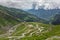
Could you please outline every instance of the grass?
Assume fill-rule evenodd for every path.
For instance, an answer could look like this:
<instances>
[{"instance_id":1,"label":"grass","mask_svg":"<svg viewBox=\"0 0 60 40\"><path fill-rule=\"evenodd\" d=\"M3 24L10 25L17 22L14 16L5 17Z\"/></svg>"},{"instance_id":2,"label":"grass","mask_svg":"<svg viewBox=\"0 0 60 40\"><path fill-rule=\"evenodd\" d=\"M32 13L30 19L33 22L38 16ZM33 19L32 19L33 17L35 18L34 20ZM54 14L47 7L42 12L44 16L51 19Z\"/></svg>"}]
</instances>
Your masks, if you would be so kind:
<instances>
[{"instance_id":1,"label":"grass","mask_svg":"<svg viewBox=\"0 0 60 40\"><path fill-rule=\"evenodd\" d=\"M32 36L28 37L30 33L26 34L26 36L20 39L17 40L44 40L53 36L60 36L60 25L54 25L44 24L36 22L25 22L23 25L22 23L17 27L16 31L11 35L14 36L20 36L23 32L27 32L25 31L28 30L26 31L31 30L31 28L28 27L28 25L33 25L35 27L33 28L32 29L33 29L37 26L36 25L37 23L39 27L44 27L44 30L43 32L45 33L41 33L38 35L37 36L35 32ZM35 30L31 31L33 32L37 30ZM48 30L48 32L45 32L44 31L45 31ZM52 39L55 40L59 40L57 39ZM26 29L25 30L25 28L26 28ZM53 29L50 29L51 28ZM1 38L1 40L2 40L2 39Z\"/></svg>"}]
</instances>

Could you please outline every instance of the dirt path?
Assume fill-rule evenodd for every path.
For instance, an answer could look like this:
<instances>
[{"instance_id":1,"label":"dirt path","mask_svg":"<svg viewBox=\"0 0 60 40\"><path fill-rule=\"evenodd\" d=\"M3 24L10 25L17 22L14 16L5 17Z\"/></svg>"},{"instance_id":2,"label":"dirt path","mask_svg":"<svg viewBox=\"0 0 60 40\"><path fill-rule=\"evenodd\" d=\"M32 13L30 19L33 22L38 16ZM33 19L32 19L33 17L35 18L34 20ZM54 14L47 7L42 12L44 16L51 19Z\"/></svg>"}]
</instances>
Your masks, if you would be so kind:
<instances>
[{"instance_id":1,"label":"dirt path","mask_svg":"<svg viewBox=\"0 0 60 40\"><path fill-rule=\"evenodd\" d=\"M25 30L26 31L21 34L21 36L10 36L10 37L8 37L10 40L11 38L18 39L22 38L26 36L26 34L30 33L29 36L32 36L32 34L37 32L40 31L40 32L43 30L43 27L40 27L39 29L38 25L36 25L36 27L33 28L34 30L29 30L27 29L27 30L25 30L26 29L26 27L23 30ZM16 34L19 33L20 31L17 32L17 33L15 33ZM33 25L31 25L29 28ZM31 32L31 31L34 31L34 32ZM37 28L38 30L36 30ZM34 30L36 30L35 32ZM31 33L30 32L31 32Z\"/></svg>"},{"instance_id":2,"label":"dirt path","mask_svg":"<svg viewBox=\"0 0 60 40\"><path fill-rule=\"evenodd\" d=\"M12 28L9 29L7 32L7 33L1 36L8 35L8 37L7 38L9 38L9 40L12 40L12 38L14 38L14 40L16 39L19 39L22 38L26 36L26 34L29 34L29 36L32 36L32 34L34 34L34 33L41 33L44 30L44 27L40 27L36 24L36 26L30 25L27 27L27 24L26 27L23 30L21 30L22 31L24 31L20 36L11 36L13 32L14 33L19 25L20 26L21 24L19 24L12 27ZM19 33L20 31L16 32L15 34ZM31 30L30 28L32 28ZM23 23L24 24L24 23ZM26 30L25 29L26 29ZM25 31L24 30L25 30ZM31 31L32 31L32 32Z\"/></svg>"}]
</instances>

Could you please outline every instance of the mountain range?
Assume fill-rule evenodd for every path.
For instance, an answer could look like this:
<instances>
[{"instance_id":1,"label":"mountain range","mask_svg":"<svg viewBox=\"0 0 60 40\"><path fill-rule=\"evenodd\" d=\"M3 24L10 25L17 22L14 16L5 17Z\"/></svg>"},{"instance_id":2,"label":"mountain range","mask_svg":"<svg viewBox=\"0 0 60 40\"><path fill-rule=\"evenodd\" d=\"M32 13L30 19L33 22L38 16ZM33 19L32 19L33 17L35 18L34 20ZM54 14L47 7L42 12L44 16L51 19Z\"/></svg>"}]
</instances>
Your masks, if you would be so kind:
<instances>
[{"instance_id":1,"label":"mountain range","mask_svg":"<svg viewBox=\"0 0 60 40\"><path fill-rule=\"evenodd\" d=\"M0 29L0 34L5 33L8 29L17 24L21 22L28 21L39 21L39 19L37 17L30 14L29 13L22 10L17 9L13 8L8 8L0 5L0 27L1 31Z\"/></svg>"},{"instance_id":2,"label":"mountain range","mask_svg":"<svg viewBox=\"0 0 60 40\"><path fill-rule=\"evenodd\" d=\"M1 19L0 23L2 22L2 23L4 23L4 19L5 21L7 20L9 22L11 22L11 21L13 22L13 21L15 22L15 21L18 21L18 22L24 22L24 21L33 21L34 23L35 21L39 21L40 19L37 16L34 15L32 15L27 12L25 12L26 11L20 10L20 9L15 9L15 8L7 8L8 7L0 6L0 19ZM9 20L9 21L8 20ZM14 21L15 20L15 21Z\"/></svg>"},{"instance_id":3,"label":"mountain range","mask_svg":"<svg viewBox=\"0 0 60 40\"><path fill-rule=\"evenodd\" d=\"M36 9L31 9L26 12L28 12L32 14L38 16L36 17L42 18L49 21L54 15L59 14L60 14L60 9L54 9L46 10L42 8L43 9L34 10Z\"/></svg>"},{"instance_id":4,"label":"mountain range","mask_svg":"<svg viewBox=\"0 0 60 40\"><path fill-rule=\"evenodd\" d=\"M59 24L60 26L60 14L56 14L52 19L52 24L56 25Z\"/></svg>"},{"instance_id":5,"label":"mountain range","mask_svg":"<svg viewBox=\"0 0 60 40\"><path fill-rule=\"evenodd\" d=\"M38 17L27 12L20 9L12 8L5 7L0 5L0 29L3 31L0 31L0 33L4 33L3 29L4 30L6 31L13 26L18 24L22 22L39 22L46 23L47 21L43 19L39 18ZM6 28L6 29L5 30L5 28Z\"/></svg>"},{"instance_id":6,"label":"mountain range","mask_svg":"<svg viewBox=\"0 0 60 40\"><path fill-rule=\"evenodd\" d=\"M44 9L38 9L38 10L32 9L26 12L26 11L20 9L16 9L16 8L8 8L8 7L5 7L0 5L0 40L53 40L54 39L55 40L56 39L56 40L60 40L60 9L57 9L55 10L55 9L54 10L44 10ZM40 13L41 13L41 16L40 16ZM30 11L32 11L31 13ZM39 14L37 15L37 13ZM58 26L57 24L59 24ZM46 23L48 23L46 24ZM33 13L34 12L34 13ZM39 16L38 15L39 15ZM53 16L52 16L53 15ZM49 17L49 18L48 17ZM48 20L47 20L48 19ZM54 25L53 25L54 24Z\"/></svg>"}]
</instances>

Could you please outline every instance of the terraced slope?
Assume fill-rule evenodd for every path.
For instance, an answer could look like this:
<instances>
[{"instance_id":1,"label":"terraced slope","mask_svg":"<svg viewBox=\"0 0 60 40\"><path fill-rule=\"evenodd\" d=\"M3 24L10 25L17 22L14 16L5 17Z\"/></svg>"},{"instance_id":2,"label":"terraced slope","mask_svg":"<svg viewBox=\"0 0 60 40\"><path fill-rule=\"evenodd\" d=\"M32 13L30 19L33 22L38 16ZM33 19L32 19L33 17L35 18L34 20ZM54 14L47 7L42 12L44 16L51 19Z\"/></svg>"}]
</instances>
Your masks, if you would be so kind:
<instances>
[{"instance_id":1,"label":"terraced slope","mask_svg":"<svg viewBox=\"0 0 60 40\"><path fill-rule=\"evenodd\" d=\"M0 5L0 34L5 33L5 31L10 30L8 29L15 25L21 22L26 22L24 21L30 22L34 22L38 21L39 23L40 19L35 16L28 13L22 10L13 8L8 8Z\"/></svg>"},{"instance_id":2,"label":"terraced slope","mask_svg":"<svg viewBox=\"0 0 60 40\"><path fill-rule=\"evenodd\" d=\"M5 36L6 37L2 40L54 40L54 39L59 40L60 38L60 25L55 25L57 26L51 25L49 25L36 22L23 22L19 24L12 27L12 29L9 29L7 34L10 34L7 36ZM4 36L2 38L0 36L1 40ZM52 39L51 39L51 38L52 38Z\"/></svg>"},{"instance_id":3,"label":"terraced slope","mask_svg":"<svg viewBox=\"0 0 60 40\"><path fill-rule=\"evenodd\" d=\"M13 8L8 8L1 6L0 7L0 40L60 40L60 25L44 24L40 23L42 21L43 22L47 22L43 20L38 18L34 15L32 15L22 10L17 9Z\"/></svg>"}]
</instances>

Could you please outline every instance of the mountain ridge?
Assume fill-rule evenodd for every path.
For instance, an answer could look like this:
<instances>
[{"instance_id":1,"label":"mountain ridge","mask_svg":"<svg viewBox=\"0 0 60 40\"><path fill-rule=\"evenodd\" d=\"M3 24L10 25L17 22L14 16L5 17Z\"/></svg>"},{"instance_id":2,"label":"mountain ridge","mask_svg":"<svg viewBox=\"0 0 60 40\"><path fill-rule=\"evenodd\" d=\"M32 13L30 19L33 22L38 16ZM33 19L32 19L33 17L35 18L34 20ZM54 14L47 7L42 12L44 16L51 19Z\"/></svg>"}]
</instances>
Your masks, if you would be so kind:
<instances>
[{"instance_id":1,"label":"mountain ridge","mask_svg":"<svg viewBox=\"0 0 60 40\"><path fill-rule=\"evenodd\" d=\"M48 10L42 9L34 10L36 9L31 9L26 12L28 12L32 14L37 16L46 20L50 20L52 16L53 17L55 15L60 13L60 9L54 9Z\"/></svg>"}]
</instances>

